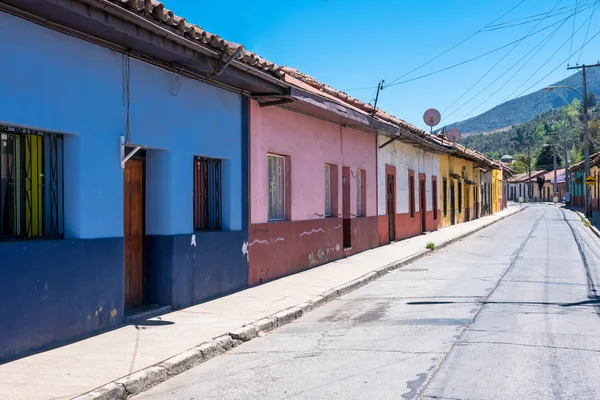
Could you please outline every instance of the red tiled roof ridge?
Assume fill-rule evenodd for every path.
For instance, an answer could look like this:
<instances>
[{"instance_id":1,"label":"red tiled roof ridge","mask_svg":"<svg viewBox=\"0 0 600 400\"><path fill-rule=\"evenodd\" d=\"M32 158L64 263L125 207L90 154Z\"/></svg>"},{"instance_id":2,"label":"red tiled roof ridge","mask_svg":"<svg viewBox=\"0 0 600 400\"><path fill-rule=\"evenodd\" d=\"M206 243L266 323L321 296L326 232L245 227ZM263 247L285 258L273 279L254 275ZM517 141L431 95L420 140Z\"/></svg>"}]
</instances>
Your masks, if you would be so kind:
<instances>
[{"instance_id":1,"label":"red tiled roof ridge","mask_svg":"<svg viewBox=\"0 0 600 400\"><path fill-rule=\"evenodd\" d=\"M138 14L154 23L162 25L179 32L179 34L187 39L223 52L229 56L233 55L241 45L224 39L203 29L197 25L191 24L184 18L177 16L170 10L166 8L162 2L155 0L106 0ZM425 131L399 118L380 109L376 109L370 104L354 98L346 93L323 83L312 77L292 67L279 66L244 48L242 52L237 56L237 60L253 67L272 74L280 79L287 74L315 88L339 99L345 103L374 116L379 119L405 129L413 134L429 139L430 135ZM467 149L460 149L457 144L457 148L465 154L491 165L500 166L496 162L479 152Z\"/></svg>"},{"instance_id":2,"label":"red tiled roof ridge","mask_svg":"<svg viewBox=\"0 0 600 400\"><path fill-rule=\"evenodd\" d=\"M326 84L319 81L313 77L302 72L295 68L287 66L282 67L283 72L312 86L313 87L339 99L344 102L362 110L370 114L375 110L374 116L382 120L407 129L411 132L423 136L428 136L428 133L399 118L380 109L376 109L370 104L357 99L340 90L334 88Z\"/></svg>"}]
</instances>

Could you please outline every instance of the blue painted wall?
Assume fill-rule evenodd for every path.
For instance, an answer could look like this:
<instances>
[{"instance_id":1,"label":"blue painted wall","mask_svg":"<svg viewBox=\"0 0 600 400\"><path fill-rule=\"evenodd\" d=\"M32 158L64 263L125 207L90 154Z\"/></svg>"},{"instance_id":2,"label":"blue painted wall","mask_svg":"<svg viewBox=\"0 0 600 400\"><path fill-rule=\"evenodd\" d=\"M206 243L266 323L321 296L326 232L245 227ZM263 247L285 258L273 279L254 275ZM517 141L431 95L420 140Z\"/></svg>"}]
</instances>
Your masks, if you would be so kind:
<instances>
[{"instance_id":1,"label":"blue painted wall","mask_svg":"<svg viewBox=\"0 0 600 400\"><path fill-rule=\"evenodd\" d=\"M124 320L123 307L123 240L119 238L106 239L15 242L0 242L0 292L2 296L0 311L2 318L0 325L0 362L75 340L122 324Z\"/></svg>"},{"instance_id":2,"label":"blue painted wall","mask_svg":"<svg viewBox=\"0 0 600 400\"><path fill-rule=\"evenodd\" d=\"M129 118L129 136L131 143L149 147L146 153L146 300L182 307L246 287L248 270L246 255L242 251L247 234L247 105L242 96L168 72L101 47L45 28L4 13L0 13L0 30L11 34L0 35L0 53L12 55L0 63L0 74L5 78L0 93L0 122L65 133L64 179L65 241L0 243L0 294L6 289L13 289L2 303L5 319L0 327L0 343L9 344L0 351L0 360L59 344L110 328L123 322L123 174L119 160L119 137L127 133L126 122ZM196 247L191 245L193 230L193 155L221 158L223 162L223 232L196 232ZM116 310L116 318L88 320L89 312L96 310L100 303ZM39 287L48 281L53 294L41 300ZM130 87L128 119L124 84L128 79Z\"/></svg>"}]
</instances>

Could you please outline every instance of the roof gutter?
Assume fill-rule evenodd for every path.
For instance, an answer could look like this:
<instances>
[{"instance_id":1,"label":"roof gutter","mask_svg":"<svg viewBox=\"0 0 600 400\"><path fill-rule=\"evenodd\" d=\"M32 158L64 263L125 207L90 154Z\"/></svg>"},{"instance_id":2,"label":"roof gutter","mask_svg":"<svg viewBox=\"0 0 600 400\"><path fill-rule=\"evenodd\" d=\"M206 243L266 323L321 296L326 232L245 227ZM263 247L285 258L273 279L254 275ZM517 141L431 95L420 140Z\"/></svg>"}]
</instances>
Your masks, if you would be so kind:
<instances>
[{"instance_id":1,"label":"roof gutter","mask_svg":"<svg viewBox=\"0 0 600 400\"><path fill-rule=\"evenodd\" d=\"M220 55L218 52L195 43L164 28L144 19L138 15L107 0L78 0L87 5L102 9L108 13L136 25L188 48L215 59L219 59ZM277 78L267 73L262 72L232 58L230 64L236 68L281 87L288 89L289 85Z\"/></svg>"}]
</instances>

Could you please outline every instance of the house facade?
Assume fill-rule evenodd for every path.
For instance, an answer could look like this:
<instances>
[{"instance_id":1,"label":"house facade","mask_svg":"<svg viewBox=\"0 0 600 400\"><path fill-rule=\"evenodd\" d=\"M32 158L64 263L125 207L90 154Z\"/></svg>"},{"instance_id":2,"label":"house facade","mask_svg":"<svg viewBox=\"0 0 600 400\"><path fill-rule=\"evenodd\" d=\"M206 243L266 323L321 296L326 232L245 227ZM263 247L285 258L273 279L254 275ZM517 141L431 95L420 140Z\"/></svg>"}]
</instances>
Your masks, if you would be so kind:
<instances>
[{"instance_id":1,"label":"house facade","mask_svg":"<svg viewBox=\"0 0 600 400\"><path fill-rule=\"evenodd\" d=\"M423 233L437 230L439 226L440 214L438 183L438 178L440 171L440 156L438 152L444 150L433 145L427 150L417 147L413 144L397 140L382 135L378 136L378 185L377 194L378 198L377 207L379 244L386 244L393 241L409 238Z\"/></svg>"},{"instance_id":2,"label":"house facade","mask_svg":"<svg viewBox=\"0 0 600 400\"><path fill-rule=\"evenodd\" d=\"M280 67L173 14L159 2L106 0L100 9L96 1L8 0L0 5L0 25L8 34L0 37L0 51L11 55L0 66L7 87L0 94L0 249L0 290L9 300L0 305L5 320L0 325L0 362L80 339L120 326L147 311L183 308L394 241L480 217L480 168L495 168L495 163L480 154L436 137L293 69Z\"/></svg>"},{"instance_id":3,"label":"house facade","mask_svg":"<svg viewBox=\"0 0 600 400\"><path fill-rule=\"evenodd\" d=\"M440 180L441 210L440 227L445 227L479 218L479 205L480 193L479 189L480 181L480 177L479 164L474 161L452 155L442 155L440 158Z\"/></svg>"},{"instance_id":4,"label":"house facade","mask_svg":"<svg viewBox=\"0 0 600 400\"><path fill-rule=\"evenodd\" d=\"M9 298L0 307L5 317L0 330L0 361L55 346L121 325L127 317L154 304L178 309L247 287L248 266L246 249L248 238L247 115L249 100L240 90L265 91L279 90L266 73L248 74L234 62L211 83L211 77L195 78L195 70L216 69L220 58L227 60L235 51L222 45L223 53L198 61L198 43L189 43L195 50L175 46L166 39L149 46L147 40L153 37L146 18L120 20L120 6L88 15L77 1L63 4L16 2L27 10L0 11L2 30L11 34L0 37L0 49L13 60L0 65L7 86L0 96L3 105L0 111L1 172L0 201L0 291ZM42 19L65 22L60 32L42 25ZM162 8L149 15L172 15ZM168 67L176 60L189 66ZM116 51L126 45L129 52Z\"/></svg>"},{"instance_id":5,"label":"house facade","mask_svg":"<svg viewBox=\"0 0 600 400\"><path fill-rule=\"evenodd\" d=\"M585 205L585 197L586 185L585 181L586 177L584 167L584 161L577 163L569 168L571 189L571 197L573 206L584 207ZM596 179L596 183L590 187L590 191L592 198L592 210L600 210L600 153L595 153L590 156L590 175Z\"/></svg>"},{"instance_id":6,"label":"house facade","mask_svg":"<svg viewBox=\"0 0 600 400\"><path fill-rule=\"evenodd\" d=\"M277 107L261 107L257 101L252 101L250 107L250 123L251 140L250 151L251 201L249 251L250 266L249 285L255 285L312 267L377 246L376 187L377 183L376 136L308 115Z\"/></svg>"}]
</instances>

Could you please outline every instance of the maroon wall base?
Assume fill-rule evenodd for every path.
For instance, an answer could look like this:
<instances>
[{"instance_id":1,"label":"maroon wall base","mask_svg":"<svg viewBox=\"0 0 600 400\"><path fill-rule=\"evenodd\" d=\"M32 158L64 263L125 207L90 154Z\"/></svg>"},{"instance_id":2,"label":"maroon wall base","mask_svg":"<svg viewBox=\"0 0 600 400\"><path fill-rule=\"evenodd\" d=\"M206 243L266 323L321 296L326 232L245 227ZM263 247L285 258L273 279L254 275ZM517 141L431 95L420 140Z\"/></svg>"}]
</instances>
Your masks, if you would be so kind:
<instances>
[{"instance_id":1,"label":"maroon wall base","mask_svg":"<svg viewBox=\"0 0 600 400\"><path fill-rule=\"evenodd\" d=\"M414 217L410 217L408 213L395 215L395 240L401 240L413 237L421 234L422 233L420 212L415 212ZM382 216L378 216L378 237L379 245L384 245L389 243L388 236L388 218L387 214ZM426 220L426 231L435 231L439 229L439 219L441 215L438 209L437 219L433 219L433 211L427 211Z\"/></svg>"},{"instance_id":2,"label":"maroon wall base","mask_svg":"<svg viewBox=\"0 0 600 400\"><path fill-rule=\"evenodd\" d=\"M248 284L253 286L295 273L363 251L377 246L377 217L359 217L351 220L352 249L343 251L343 218L333 218L299 221L287 221L256 224L251 224L249 230L249 265Z\"/></svg>"}]
</instances>

